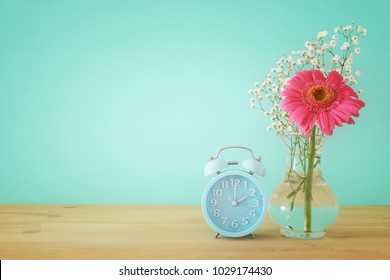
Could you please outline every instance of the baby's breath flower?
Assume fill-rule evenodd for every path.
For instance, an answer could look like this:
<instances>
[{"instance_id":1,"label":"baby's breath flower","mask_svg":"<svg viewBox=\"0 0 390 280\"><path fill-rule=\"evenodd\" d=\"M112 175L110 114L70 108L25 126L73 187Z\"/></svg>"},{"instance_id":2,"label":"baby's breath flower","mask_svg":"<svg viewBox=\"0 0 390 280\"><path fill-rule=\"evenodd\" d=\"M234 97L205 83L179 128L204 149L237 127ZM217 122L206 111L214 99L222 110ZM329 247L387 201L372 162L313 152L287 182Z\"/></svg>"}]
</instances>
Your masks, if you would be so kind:
<instances>
[{"instance_id":1,"label":"baby's breath flower","mask_svg":"<svg viewBox=\"0 0 390 280\"><path fill-rule=\"evenodd\" d=\"M349 75L347 79L352 83L355 84L357 83L355 77L351 75L350 77Z\"/></svg>"},{"instance_id":2,"label":"baby's breath flower","mask_svg":"<svg viewBox=\"0 0 390 280\"><path fill-rule=\"evenodd\" d=\"M305 70L319 69L326 77L332 71L336 71L352 86L357 84L356 78L361 76L359 71L352 72L353 54L359 54L361 50L358 46L359 39L363 37L367 34L367 30L361 26L356 27L353 22L352 25L336 27L331 37L329 36L327 31L322 31L317 33L317 40L307 41L304 45L304 49L291 51L290 55L282 56L271 70L260 83L255 83L255 89L249 90L248 94L255 96L250 99L250 106L263 111L265 117L269 117L272 121L267 129L275 132L279 134L294 133L300 133L298 128L294 123L290 123L288 114L280 106L282 99L280 93L287 85L288 80L297 72ZM339 44L340 48L334 48ZM359 94L364 92L360 89ZM338 42L341 37L343 41Z\"/></svg>"},{"instance_id":3,"label":"baby's breath flower","mask_svg":"<svg viewBox=\"0 0 390 280\"><path fill-rule=\"evenodd\" d=\"M319 32L317 36L318 41L319 40L327 36L328 32L326 31L321 31L323 32Z\"/></svg>"},{"instance_id":4,"label":"baby's breath flower","mask_svg":"<svg viewBox=\"0 0 390 280\"><path fill-rule=\"evenodd\" d=\"M311 62L313 65L314 66L318 66L319 64L319 62L317 58L313 58L311 61Z\"/></svg>"},{"instance_id":5,"label":"baby's breath flower","mask_svg":"<svg viewBox=\"0 0 390 280\"><path fill-rule=\"evenodd\" d=\"M346 26L342 29L345 31L349 31L352 30L352 26L350 25Z\"/></svg>"},{"instance_id":6,"label":"baby's breath flower","mask_svg":"<svg viewBox=\"0 0 390 280\"><path fill-rule=\"evenodd\" d=\"M340 49L341 50L345 50L350 47L350 43L348 42L344 42Z\"/></svg>"},{"instance_id":7,"label":"baby's breath flower","mask_svg":"<svg viewBox=\"0 0 390 280\"><path fill-rule=\"evenodd\" d=\"M331 59L334 64L337 64L339 62L340 58L340 56L338 55L336 55Z\"/></svg>"}]
</instances>

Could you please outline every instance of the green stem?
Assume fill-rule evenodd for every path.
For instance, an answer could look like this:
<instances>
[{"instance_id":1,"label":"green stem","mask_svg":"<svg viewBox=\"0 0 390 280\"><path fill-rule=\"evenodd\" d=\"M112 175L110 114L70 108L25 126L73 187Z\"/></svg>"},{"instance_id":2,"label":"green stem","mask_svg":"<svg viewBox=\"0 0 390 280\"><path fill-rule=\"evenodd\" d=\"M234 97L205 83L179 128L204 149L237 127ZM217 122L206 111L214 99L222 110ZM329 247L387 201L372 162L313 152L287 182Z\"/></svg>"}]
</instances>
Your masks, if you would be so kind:
<instances>
[{"instance_id":1,"label":"green stem","mask_svg":"<svg viewBox=\"0 0 390 280\"><path fill-rule=\"evenodd\" d=\"M308 166L304 191L304 231L307 232L311 232L312 230L312 185L314 168L315 146L316 131L316 127L315 125L311 131L310 138L310 146L308 162Z\"/></svg>"}]
</instances>

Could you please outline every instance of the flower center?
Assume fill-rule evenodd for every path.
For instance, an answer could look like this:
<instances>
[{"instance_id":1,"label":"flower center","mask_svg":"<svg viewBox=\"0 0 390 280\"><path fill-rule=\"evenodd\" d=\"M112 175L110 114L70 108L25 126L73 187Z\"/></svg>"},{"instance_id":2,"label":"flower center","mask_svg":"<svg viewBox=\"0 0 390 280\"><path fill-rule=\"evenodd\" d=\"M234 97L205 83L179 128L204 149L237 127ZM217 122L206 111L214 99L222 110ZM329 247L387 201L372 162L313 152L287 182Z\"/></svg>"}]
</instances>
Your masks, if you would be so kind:
<instances>
[{"instance_id":1,"label":"flower center","mask_svg":"<svg viewBox=\"0 0 390 280\"><path fill-rule=\"evenodd\" d=\"M332 88L325 85L314 85L307 90L305 95L308 105L313 109L324 109L328 107L335 101L337 96L335 92Z\"/></svg>"}]
</instances>

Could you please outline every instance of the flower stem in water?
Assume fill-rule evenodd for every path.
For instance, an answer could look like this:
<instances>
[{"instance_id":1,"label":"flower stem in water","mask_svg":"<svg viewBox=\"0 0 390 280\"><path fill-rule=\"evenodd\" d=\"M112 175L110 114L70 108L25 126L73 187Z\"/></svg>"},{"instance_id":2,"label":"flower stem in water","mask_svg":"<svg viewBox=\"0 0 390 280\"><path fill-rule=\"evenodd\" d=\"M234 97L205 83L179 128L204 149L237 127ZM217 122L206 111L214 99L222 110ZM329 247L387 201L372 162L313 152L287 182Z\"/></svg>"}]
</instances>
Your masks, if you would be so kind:
<instances>
[{"instance_id":1,"label":"flower stem in water","mask_svg":"<svg viewBox=\"0 0 390 280\"><path fill-rule=\"evenodd\" d=\"M315 148L316 132L316 126L314 126L311 131L310 138L310 146L308 162L308 166L304 191L304 231L307 232L311 232L312 230L312 187L314 167Z\"/></svg>"}]
</instances>

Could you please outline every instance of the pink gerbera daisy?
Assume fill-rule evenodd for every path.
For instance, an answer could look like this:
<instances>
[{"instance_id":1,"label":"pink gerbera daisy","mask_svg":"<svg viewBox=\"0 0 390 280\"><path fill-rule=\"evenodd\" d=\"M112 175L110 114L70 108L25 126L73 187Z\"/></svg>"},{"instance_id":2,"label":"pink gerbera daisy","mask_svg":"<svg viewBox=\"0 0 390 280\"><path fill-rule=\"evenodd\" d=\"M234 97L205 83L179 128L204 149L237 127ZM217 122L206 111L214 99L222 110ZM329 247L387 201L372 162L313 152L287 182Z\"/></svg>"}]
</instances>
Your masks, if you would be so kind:
<instances>
[{"instance_id":1,"label":"pink gerbera daisy","mask_svg":"<svg viewBox=\"0 0 390 280\"><path fill-rule=\"evenodd\" d=\"M289 80L285 89L280 93L284 97L282 101L282 107L289 115L290 122L295 122L300 128L306 137L308 137L312 128L318 124L321 131L328 135L332 135L335 125L342 127L343 123L354 124L352 117L358 117L360 109L366 105L359 99L357 95L338 72L333 71L325 78L321 71L316 70L305 71L297 72L295 77Z\"/></svg>"}]
</instances>

